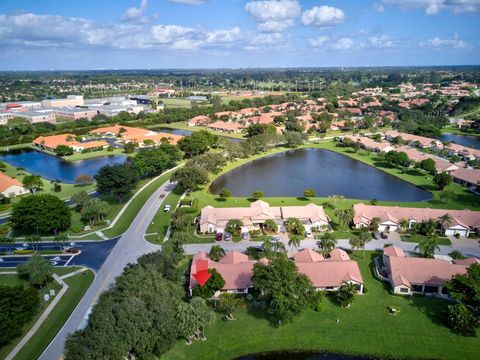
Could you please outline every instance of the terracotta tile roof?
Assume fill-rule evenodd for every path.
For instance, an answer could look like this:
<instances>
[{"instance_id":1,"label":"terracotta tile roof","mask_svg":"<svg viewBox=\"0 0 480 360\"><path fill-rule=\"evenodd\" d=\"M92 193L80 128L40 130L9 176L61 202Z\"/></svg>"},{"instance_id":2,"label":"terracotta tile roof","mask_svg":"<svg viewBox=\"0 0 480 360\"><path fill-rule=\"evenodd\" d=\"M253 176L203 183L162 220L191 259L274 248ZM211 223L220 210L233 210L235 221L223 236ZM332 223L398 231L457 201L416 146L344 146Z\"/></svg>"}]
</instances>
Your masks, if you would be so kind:
<instances>
[{"instance_id":1,"label":"terracotta tile roof","mask_svg":"<svg viewBox=\"0 0 480 360\"><path fill-rule=\"evenodd\" d=\"M33 141L33 143L39 146L44 146L49 148L54 149L59 145L64 145L69 146L71 145L69 141L66 140L70 138L75 138L75 135L71 134L58 134L60 135L42 136L41 136L37 138Z\"/></svg>"},{"instance_id":2,"label":"terracotta tile roof","mask_svg":"<svg viewBox=\"0 0 480 360\"><path fill-rule=\"evenodd\" d=\"M473 257L468 257L470 258L462 259L455 259L453 262L456 264L460 265L464 265L468 266L475 263L480 264L480 259Z\"/></svg>"},{"instance_id":3,"label":"terracotta tile roof","mask_svg":"<svg viewBox=\"0 0 480 360\"><path fill-rule=\"evenodd\" d=\"M383 250L384 255L387 256L397 256L404 257L405 255L404 251L400 248L396 246L392 245L392 246L385 247Z\"/></svg>"},{"instance_id":4,"label":"terracotta tile roof","mask_svg":"<svg viewBox=\"0 0 480 360\"><path fill-rule=\"evenodd\" d=\"M324 260L325 261L309 262L295 262L299 272L306 275L311 281L315 288L338 287L347 282L352 281L363 284L363 279L358 265L355 261L349 260L340 261Z\"/></svg>"},{"instance_id":5,"label":"terracotta tile roof","mask_svg":"<svg viewBox=\"0 0 480 360\"><path fill-rule=\"evenodd\" d=\"M427 258L407 257L400 257L392 256L389 257L391 277L395 286L402 284L409 286L407 283L412 284L435 285L440 286L457 274L465 274L468 268L464 265L453 264L448 261Z\"/></svg>"},{"instance_id":6,"label":"terracotta tile roof","mask_svg":"<svg viewBox=\"0 0 480 360\"><path fill-rule=\"evenodd\" d=\"M478 184L480 181L480 170L474 170L466 168L459 168L452 173L453 177L461 180L466 181L472 184Z\"/></svg>"},{"instance_id":7,"label":"terracotta tile roof","mask_svg":"<svg viewBox=\"0 0 480 360\"><path fill-rule=\"evenodd\" d=\"M207 128L229 131L237 131L242 129L246 127L240 124L227 122L221 121L217 121L213 123L206 126L209 127Z\"/></svg>"},{"instance_id":8,"label":"terracotta tile roof","mask_svg":"<svg viewBox=\"0 0 480 360\"><path fill-rule=\"evenodd\" d=\"M18 180L10 177L5 174L0 172L0 192L4 192L5 191L12 186L18 186L23 187L22 183Z\"/></svg>"},{"instance_id":9,"label":"terracotta tile roof","mask_svg":"<svg viewBox=\"0 0 480 360\"><path fill-rule=\"evenodd\" d=\"M317 252L310 249L306 249L296 253L293 257L294 261L297 262L315 262L324 260L324 259L323 255L322 255Z\"/></svg>"}]
</instances>

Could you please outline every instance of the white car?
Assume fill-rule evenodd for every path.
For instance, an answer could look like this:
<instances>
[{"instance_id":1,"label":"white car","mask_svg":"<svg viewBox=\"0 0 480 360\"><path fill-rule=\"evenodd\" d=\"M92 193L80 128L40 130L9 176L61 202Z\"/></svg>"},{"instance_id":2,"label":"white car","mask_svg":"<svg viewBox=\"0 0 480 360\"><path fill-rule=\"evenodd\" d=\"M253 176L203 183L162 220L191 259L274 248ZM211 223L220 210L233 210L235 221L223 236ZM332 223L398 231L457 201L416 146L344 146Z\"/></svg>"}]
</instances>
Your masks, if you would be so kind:
<instances>
[{"instance_id":1,"label":"white car","mask_svg":"<svg viewBox=\"0 0 480 360\"><path fill-rule=\"evenodd\" d=\"M306 230L306 237L312 237L312 231L310 230Z\"/></svg>"},{"instance_id":2,"label":"white car","mask_svg":"<svg viewBox=\"0 0 480 360\"><path fill-rule=\"evenodd\" d=\"M163 211L166 213L170 211L171 209L171 205L167 204L166 206L165 204Z\"/></svg>"}]
</instances>

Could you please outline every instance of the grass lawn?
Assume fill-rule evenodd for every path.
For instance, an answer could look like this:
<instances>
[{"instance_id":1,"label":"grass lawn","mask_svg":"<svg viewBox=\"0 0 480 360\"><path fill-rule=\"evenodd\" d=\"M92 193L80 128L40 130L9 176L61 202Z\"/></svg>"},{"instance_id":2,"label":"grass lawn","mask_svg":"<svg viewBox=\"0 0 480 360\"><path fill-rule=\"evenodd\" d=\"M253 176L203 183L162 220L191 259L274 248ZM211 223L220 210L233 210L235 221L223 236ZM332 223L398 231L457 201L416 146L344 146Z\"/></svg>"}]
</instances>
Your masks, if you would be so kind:
<instances>
[{"instance_id":1,"label":"grass lawn","mask_svg":"<svg viewBox=\"0 0 480 360\"><path fill-rule=\"evenodd\" d=\"M154 243L162 243L165 234L167 230L170 223L171 218L174 212L178 202L182 194L182 192L175 189L169 193L155 215L147 230L147 234L156 233L158 234L148 236L148 240ZM168 204L171 206L170 212L166 213L163 210L164 206Z\"/></svg>"},{"instance_id":2,"label":"grass lawn","mask_svg":"<svg viewBox=\"0 0 480 360\"><path fill-rule=\"evenodd\" d=\"M104 150L88 152L87 153L77 152L72 155L64 157L62 158L68 161L75 161L88 159L105 156L121 155L125 155L125 159L129 156L133 156L132 154L128 154L128 155L124 153L123 149L119 149L115 148L112 151Z\"/></svg>"},{"instance_id":3,"label":"grass lawn","mask_svg":"<svg viewBox=\"0 0 480 360\"><path fill-rule=\"evenodd\" d=\"M33 359L38 357L63 325L90 285L93 280L94 276L92 271L89 270L64 280L69 285L69 289L34 336L17 355L14 359ZM0 348L0 358L5 358L8 354L29 330L38 319L50 302L46 303L43 300L43 294L47 293L50 289L54 289L58 295L61 286L52 279L43 289L39 290L39 296L42 296L38 313L33 319L24 325L21 336L13 340L7 345ZM0 284L10 286L26 284L26 281L13 274L0 275ZM78 267L57 267L54 271L60 276L79 269Z\"/></svg>"},{"instance_id":4,"label":"grass lawn","mask_svg":"<svg viewBox=\"0 0 480 360\"><path fill-rule=\"evenodd\" d=\"M350 309L340 308L327 298L324 299L324 308L322 312L307 311L292 323L277 328L273 326L261 311L240 310L236 321L222 321L219 315L217 322L206 330L207 342L197 341L187 347L184 341L179 341L162 359L172 360L191 359L231 359L248 354L262 352L284 350L315 350L379 356L439 359L478 359L478 349L480 349L480 338L461 337L450 332L443 322L443 312L447 303L440 299L420 297L404 297L390 294L385 284L375 279L372 274L371 260L374 255L379 253L367 252L364 260L360 251L353 259L358 261L368 293L357 297ZM387 310L388 306L397 307L400 311L398 315L392 317Z\"/></svg>"},{"instance_id":5,"label":"grass lawn","mask_svg":"<svg viewBox=\"0 0 480 360\"><path fill-rule=\"evenodd\" d=\"M38 358L44 350L53 339L66 321L75 308L94 279L94 273L89 270L64 280L68 284L69 288L61 300L54 309L49 316L38 330L34 337L30 339L16 356L14 360L26 359L24 360Z\"/></svg>"},{"instance_id":6,"label":"grass lawn","mask_svg":"<svg viewBox=\"0 0 480 360\"><path fill-rule=\"evenodd\" d=\"M401 235L401 240L407 242L409 242L418 243L427 238L426 236L418 234L417 234L413 236L409 235ZM445 245L449 246L452 245L451 241L446 237L438 237L438 245Z\"/></svg>"},{"instance_id":7,"label":"grass lawn","mask_svg":"<svg viewBox=\"0 0 480 360\"><path fill-rule=\"evenodd\" d=\"M115 226L111 228L104 231L103 232L105 235L111 238L118 236L127 230L131 223L142 207L151 195L164 183L169 180L173 172L169 172L164 174L158 178L149 185L140 193L135 197L126 210L119 219Z\"/></svg>"},{"instance_id":8,"label":"grass lawn","mask_svg":"<svg viewBox=\"0 0 480 360\"><path fill-rule=\"evenodd\" d=\"M459 129L459 128L452 125L448 125L440 130L443 133L450 133L459 135L476 136L480 136L480 132L474 130L466 129Z\"/></svg>"},{"instance_id":9,"label":"grass lawn","mask_svg":"<svg viewBox=\"0 0 480 360\"><path fill-rule=\"evenodd\" d=\"M191 108L191 100L184 99L178 98L162 98L158 100L162 102L163 102L166 108L171 107L190 108Z\"/></svg>"}]
</instances>

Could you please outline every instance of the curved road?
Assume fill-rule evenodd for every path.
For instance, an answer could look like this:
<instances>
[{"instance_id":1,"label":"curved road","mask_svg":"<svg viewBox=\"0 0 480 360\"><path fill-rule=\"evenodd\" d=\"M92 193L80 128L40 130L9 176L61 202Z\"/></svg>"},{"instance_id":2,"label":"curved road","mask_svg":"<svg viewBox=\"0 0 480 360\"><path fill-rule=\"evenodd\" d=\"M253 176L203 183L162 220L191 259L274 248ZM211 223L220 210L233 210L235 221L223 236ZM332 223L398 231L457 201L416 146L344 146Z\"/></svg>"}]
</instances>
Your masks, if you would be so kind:
<instances>
[{"instance_id":1,"label":"curved road","mask_svg":"<svg viewBox=\"0 0 480 360\"><path fill-rule=\"evenodd\" d=\"M141 256L147 253L159 250L160 246L149 243L144 240L144 234L157 211L160 207L168 192L173 189L174 185L168 181L158 188L146 202L126 232L121 236L98 272L93 282L67 321L55 337L42 354L39 359L44 360L56 360L60 358L64 350L64 346L67 336L75 331L84 323L90 309L95 303L100 293L108 288L113 284L116 277L121 274L125 266L129 263L134 263ZM161 197L162 192L165 196Z\"/></svg>"}]
</instances>

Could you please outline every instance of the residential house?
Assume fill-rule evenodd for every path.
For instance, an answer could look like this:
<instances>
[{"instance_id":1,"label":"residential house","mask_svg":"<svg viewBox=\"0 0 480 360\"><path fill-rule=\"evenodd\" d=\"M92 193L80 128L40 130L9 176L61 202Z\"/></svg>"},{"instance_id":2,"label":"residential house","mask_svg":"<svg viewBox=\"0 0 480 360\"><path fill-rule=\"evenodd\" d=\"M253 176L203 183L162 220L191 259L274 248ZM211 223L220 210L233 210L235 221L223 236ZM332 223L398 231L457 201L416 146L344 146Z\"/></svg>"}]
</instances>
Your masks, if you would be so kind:
<instances>
[{"instance_id":1,"label":"residential house","mask_svg":"<svg viewBox=\"0 0 480 360\"><path fill-rule=\"evenodd\" d=\"M452 173L453 181L463 186L469 187L469 188L478 192L478 188L480 185L480 170L476 169L463 168L459 168Z\"/></svg>"},{"instance_id":2,"label":"residential house","mask_svg":"<svg viewBox=\"0 0 480 360\"><path fill-rule=\"evenodd\" d=\"M0 193L5 197L11 198L28 193L28 190L24 188L22 183L18 180L10 177L5 174L0 172Z\"/></svg>"},{"instance_id":3,"label":"residential house","mask_svg":"<svg viewBox=\"0 0 480 360\"><path fill-rule=\"evenodd\" d=\"M423 148L430 148L443 149L443 143L439 140L421 136L405 133L400 132L393 130L384 133L384 137L389 141L391 141L396 138L400 137L404 141L412 146Z\"/></svg>"},{"instance_id":4,"label":"residential house","mask_svg":"<svg viewBox=\"0 0 480 360\"><path fill-rule=\"evenodd\" d=\"M436 221L443 215L448 214L452 218L450 222L445 222L442 226L442 232L446 235L459 235L467 237L472 231L480 235L480 211L464 210L452 210L424 208L413 208L393 206L381 206L367 205L361 203L353 205L354 213L353 223L356 228L369 227L373 218L380 218L379 231L399 231L401 220L408 220L408 229L415 223L420 223L432 219Z\"/></svg>"},{"instance_id":5,"label":"residential house","mask_svg":"<svg viewBox=\"0 0 480 360\"><path fill-rule=\"evenodd\" d=\"M245 126L240 124L229 122L221 121L217 121L215 122L207 125L207 128L209 128L216 131L227 132L232 132L237 133L242 131L245 127Z\"/></svg>"},{"instance_id":6,"label":"residential house","mask_svg":"<svg viewBox=\"0 0 480 360\"><path fill-rule=\"evenodd\" d=\"M260 228L267 219L274 220L279 226L281 231L285 231L283 224L288 218L298 218L304 225L306 229L328 227L329 225L329 219L325 213L323 207L315 204L310 204L303 206L292 206L272 207L264 201L259 200L254 202L248 207L215 208L211 206L202 207L199 223L199 231L211 233L216 232L224 232L225 227L229 220L236 219L243 221L242 232L248 232Z\"/></svg>"},{"instance_id":7,"label":"residential house","mask_svg":"<svg viewBox=\"0 0 480 360\"><path fill-rule=\"evenodd\" d=\"M58 134L60 135L45 136L41 136L37 138L33 141L33 145L35 145L41 148L49 151L54 152L57 147L61 145L67 146L72 148L74 152L78 152L89 149L93 150L96 149L105 149L110 145L105 141L90 141L80 142L75 139L75 135L71 134Z\"/></svg>"}]
</instances>

